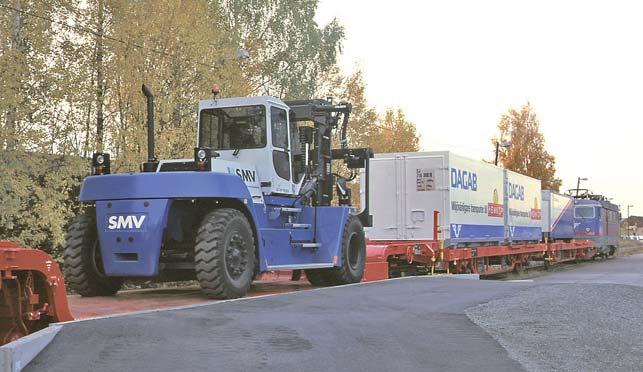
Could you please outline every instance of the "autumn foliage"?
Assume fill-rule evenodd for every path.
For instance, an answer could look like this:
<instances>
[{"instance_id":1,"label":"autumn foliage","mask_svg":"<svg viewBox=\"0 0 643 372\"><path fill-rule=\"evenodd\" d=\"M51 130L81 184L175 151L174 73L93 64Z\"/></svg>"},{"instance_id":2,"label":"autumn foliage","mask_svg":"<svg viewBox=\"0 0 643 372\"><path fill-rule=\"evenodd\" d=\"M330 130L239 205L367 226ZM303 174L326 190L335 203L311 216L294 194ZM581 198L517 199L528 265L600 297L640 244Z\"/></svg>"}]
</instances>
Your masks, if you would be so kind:
<instances>
[{"instance_id":1,"label":"autumn foliage","mask_svg":"<svg viewBox=\"0 0 643 372\"><path fill-rule=\"evenodd\" d=\"M541 180L543 189L559 191L562 181L556 177L555 160L554 156L548 153L545 147L544 137L540 131L540 122L531 104L528 102L519 109L511 108L501 116L498 126L499 136L491 140L495 150L496 142L510 141L511 145L507 148L500 148L499 163L505 168Z\"/></svg>"},{"instance_id":2,"label":"autumn foliage","mask_svg":"<svg viewBox=\"0 0 643 372\"><path fill-rule=\"evenodd\" d=\"M344 77L340 75L335 77L333 86L320 94L330 95L342 101L350 102L353 108L350 118L350 123L347 134L350 147L372 147L375 153L400 152L412 152L420 150L420 138L415 124L408 119L401 108L387 108L383 114L378 113L375 107L369 105L365 94L366 86L362 69L358 68L351 75Z\"/></svg>"},{"instance_id":3,"label":"autumn foliage","mask_svg":"<svg viewBox=\"0 0 643 372\"><path fill-rule=\"evenodd\" d=\"M401 108L387 108L383 114L378 113L375 107L368 104L366 97L366 87L363 72L360 68L356 68L355 72L347 77L337 73L329 80L333 83L319 94L332 96L352 104L353 108L347 133L349 147L371 147L375 153L400 152L414 152L420 150L420 138L415 124L408 119ZM354 206L360 206L360 190L359 177L349 185L352 191L352 202ZM341 174L347 171L340 161L336 161L334 166Z\"/></svg>"}]
</instances>

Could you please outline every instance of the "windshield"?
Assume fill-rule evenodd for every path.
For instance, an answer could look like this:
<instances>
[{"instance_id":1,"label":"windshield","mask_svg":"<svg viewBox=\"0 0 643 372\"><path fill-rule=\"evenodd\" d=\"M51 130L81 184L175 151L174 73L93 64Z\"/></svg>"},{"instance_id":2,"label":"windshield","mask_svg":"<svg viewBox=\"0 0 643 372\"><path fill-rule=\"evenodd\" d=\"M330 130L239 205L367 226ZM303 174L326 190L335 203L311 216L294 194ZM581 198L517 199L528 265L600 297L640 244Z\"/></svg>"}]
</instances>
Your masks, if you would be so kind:
<instances>
[{"instance_id":1,"label":"windshield","mask_svg":"<svg viewBox=\"0 0 643 372\"><path fill-rule=\"evenodd\" d=\"M578 218L594 218L594 207L588 206L583 206L581 207L575 207L575 217Z\"/></svg>"},{"instance_id":2,"label":"windshield","mask_svg":"<svg viewBox=\"0 0 643 372\"><path fill-rule=\"evenodd\" d=\"M213 150L243 149L264 147L266 144L266 120L265 107L261 105L207 109L201 111L200 115L199 130L199 147L207 147Z\"/></svg>"}]
</instances>

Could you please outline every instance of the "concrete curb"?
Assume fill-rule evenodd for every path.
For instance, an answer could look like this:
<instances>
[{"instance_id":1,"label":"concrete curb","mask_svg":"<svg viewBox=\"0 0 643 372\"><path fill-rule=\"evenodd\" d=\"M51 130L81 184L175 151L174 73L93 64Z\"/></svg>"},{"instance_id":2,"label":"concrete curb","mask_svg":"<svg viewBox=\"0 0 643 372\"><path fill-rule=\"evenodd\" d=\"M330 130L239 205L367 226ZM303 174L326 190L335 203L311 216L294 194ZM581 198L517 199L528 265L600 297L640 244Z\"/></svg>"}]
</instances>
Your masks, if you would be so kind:
<instances>
[{"instance_id":1,"label":"concrete curb","mask_svg":"<svg viewBox=\"0 0 643 372\"><path fill-rule=\"evenodd\" d=\"M474 280L480 280L480 275L478 274L454 274L450 275L447 275L446 277L454 279Z\"/></svg>"},{"instance_id":2,"label":"concrete curb","mask_svg":"<svg viewBox=\"0 0 643 372\"><path fill-rule=\"evenodd\" d=\"M55 337L62 327L62 325L53 324L48 327L0 347L0 372L19 372L41 352Z\"/></svg>"}]
</instances>

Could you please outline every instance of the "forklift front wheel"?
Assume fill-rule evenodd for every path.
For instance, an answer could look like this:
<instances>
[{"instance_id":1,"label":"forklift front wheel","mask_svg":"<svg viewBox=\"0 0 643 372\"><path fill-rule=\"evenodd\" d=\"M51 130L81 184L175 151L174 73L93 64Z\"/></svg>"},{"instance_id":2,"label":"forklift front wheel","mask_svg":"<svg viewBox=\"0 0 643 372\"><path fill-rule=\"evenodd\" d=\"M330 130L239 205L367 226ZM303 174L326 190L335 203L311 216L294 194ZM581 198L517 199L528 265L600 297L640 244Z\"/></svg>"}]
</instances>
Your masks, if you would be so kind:
<instances>
[{"instance_id":1,"label":"forklift front wheel","mask_svg":"<svg viewBox=\"0 0 643 372\"><path fill-rule=\"evenodd\" d=\"M332 284L337 285L356 283L361 282L365 268L366 250L366 241L362 223L357 217L351 216L346 223L343 233L342 242L342 266L330 269L330 275Z\"/></svg>"},{"instance_id":2,"label":"forklift front wheel","mask_svg":"<svg viewBox=\"0 0 643 372\"><path fill-rule=\"evenodd\" d=\"M249 288L253 278L255 269L255 244L252 229L245 215L236 209L222 208L208 213L203 219L197 233L195 251L196 276L204 293L210 297L220 299L227 299L243 297Z\"/></svg>"}]
</instances>

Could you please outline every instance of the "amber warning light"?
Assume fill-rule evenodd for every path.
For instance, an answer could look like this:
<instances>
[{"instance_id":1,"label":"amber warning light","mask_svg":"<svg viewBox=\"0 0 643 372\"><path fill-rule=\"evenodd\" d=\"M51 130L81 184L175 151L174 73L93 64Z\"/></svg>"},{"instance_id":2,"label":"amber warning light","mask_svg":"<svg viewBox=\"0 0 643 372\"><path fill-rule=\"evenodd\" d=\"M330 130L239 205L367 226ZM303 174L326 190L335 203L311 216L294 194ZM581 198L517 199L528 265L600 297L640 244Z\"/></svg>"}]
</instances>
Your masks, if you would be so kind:
<instances>
[{"instance_id":1,"label":"amber warning light","mask_svg":"<svg viewBox=\"0 0 643 372\"><path fill-rule=\"evenodd\" d=\"M212 87L211 91L215 99L220 92L220 88L218 84L214 83Z\"/></svg>"}]
</instances>

